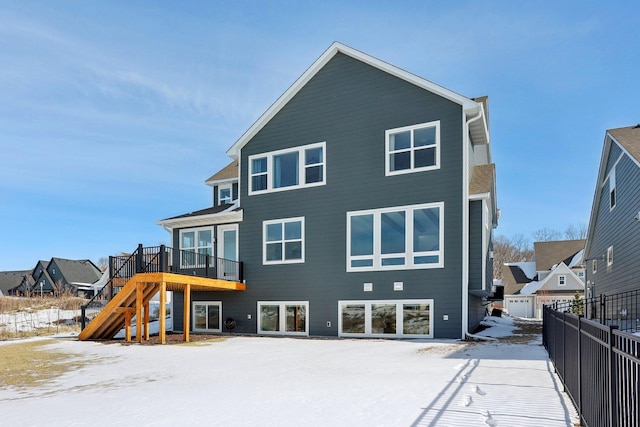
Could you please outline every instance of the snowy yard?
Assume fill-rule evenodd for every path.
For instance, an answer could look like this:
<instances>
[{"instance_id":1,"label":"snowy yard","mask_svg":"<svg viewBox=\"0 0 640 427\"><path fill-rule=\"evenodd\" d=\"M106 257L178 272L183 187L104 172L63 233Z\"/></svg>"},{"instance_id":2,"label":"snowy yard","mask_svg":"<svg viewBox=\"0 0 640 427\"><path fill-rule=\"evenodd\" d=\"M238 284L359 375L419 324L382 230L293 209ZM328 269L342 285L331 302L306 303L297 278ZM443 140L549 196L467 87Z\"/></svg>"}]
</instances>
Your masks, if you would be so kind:
<instances>
[{"instance_id":1,"label":"snowy yard","mask_svg":"<svg viewBox=\"0 0 640 427\"><path fill-rule=\"evenodd\" d=\"M1 424L11 426L47 425L52 426L86 425L99 426L149 425L304 426L571 426L578 417L554 374L538 336L520 338L509 336L514 327L512 319L493 319L495 326L482 334L509 338L495 342L466 342L434 340L359 340L229 337L224 340L195 342L187 345L152 346L109 344L60 339L47 346L92 361L80 369L65 374L50 383L33 388L0 390ZM5 344L0 346L0 362L2 353Z\"/></svg>"}]
</instances>

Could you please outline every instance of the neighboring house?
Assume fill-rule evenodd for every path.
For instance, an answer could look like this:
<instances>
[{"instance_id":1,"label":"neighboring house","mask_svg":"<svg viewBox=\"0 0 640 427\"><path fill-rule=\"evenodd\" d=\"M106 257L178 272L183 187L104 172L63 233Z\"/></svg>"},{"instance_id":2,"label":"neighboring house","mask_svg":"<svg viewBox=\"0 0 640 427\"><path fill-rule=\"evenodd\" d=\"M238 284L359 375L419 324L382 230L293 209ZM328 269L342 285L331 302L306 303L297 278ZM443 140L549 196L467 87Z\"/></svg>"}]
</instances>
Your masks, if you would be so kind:
<instances>
[{"instance_id":1,"label":"neighboring house","mask_svg":"<svg viewBox=\"0 0 640 427\"><path fill-rule=\"evenodd\" d=\"M640 125L608 130L605 136L592 207L585 252L587 264L586 272L588 296L611 295L629 291L640 290L640 217Z\"/></svg>"},{"instance_id":2,"label":"neighboring house","mask_svg":"<svg viewBox=\"0 0 640 427\"><path fill-rule=\"evenodd\" d=\"M72 260L54 257L49 261L39 261L32 270L21 272L17 285L8 291L9 294L25 296L30 295L52 295L64 292L69 292L80 297L93 291L91 285L97 281L102 275L98 267L89 260Z\"/></svg>"},{"instance_id":3,"label":"neighboring house","mask_svg":"<svg viewBox=\"0 0 640 427\"><path fill-rule=\"evenodd\" d=\"M534 252L535 262L508 263L503 266L503 281L505 288L504 308L510 315L528 318L542 318L542 306L548 304L570 302L574 300L576 292L580 294L584 294L584 266L583 257L585 240L567 240L563 241L534 242Z\"/></svg>"},{"instance_id":4,"label":"neighboring house","mask_svg":"<svg viewBox=\"0 0 640 427\"><path fill-rule=\"evenodd\" d=\"M214 206L157 222L173 234L174 268L199 268L196 254L212 254L220 258L243 261L245 292L192 292L191 326L183 325L183 294L174 294L175 331L189 328L193 331L355 337L418 337L463 338L481 322L492 284L492 231L497 225L495 171L491 156L486 98L467 98L340 43L334 43L244 134L227 152L234 161L205 182L213 188ZM221 264L226 276L236 277L235 264Z\"/></svg>"},{"instance_id":5,"label":"neighboring house","mask_svg":"<svg viewBox=\"0 0 640 427\"><path fill-rule=\"evenodd\" d=\"M0 296L6 296L15 295L21 284L25 275L31 272L29 271L4 271L0 273Z\"/></svg>"}]
</instances>

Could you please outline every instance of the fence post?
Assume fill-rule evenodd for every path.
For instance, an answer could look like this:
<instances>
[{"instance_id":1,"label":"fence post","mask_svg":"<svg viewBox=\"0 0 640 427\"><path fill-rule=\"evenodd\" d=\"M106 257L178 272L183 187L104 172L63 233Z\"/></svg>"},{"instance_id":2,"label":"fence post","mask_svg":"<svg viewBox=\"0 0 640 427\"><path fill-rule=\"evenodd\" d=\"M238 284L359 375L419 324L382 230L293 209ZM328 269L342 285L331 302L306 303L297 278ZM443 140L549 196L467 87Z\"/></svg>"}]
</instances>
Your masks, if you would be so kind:
<instances>
[{"instance_id":1,"label":"fence post","mask_svg":"<svg viewBox=\"0 0 640 427\"><path fill-rule=\"evenodd\" d=\"M617 427L618 423L617 410L616 387L617 369L617 364L615 360L615 355L613 341L614 343L614 332L619 327L615 325L608 328L609 339L608 342L608 367L609 379L608 383L609 405L609 426L613 427Z\"/></svg>"},{"instance_id":2,"label":"fence post","mask_svg":"<svg viewBox=\"0 0 640 427\"><path fill-rule=\"evenodd\" d=\"M606 325L606 297L603 293L600 296L600 323L604 325Z\"/></svg>"},{"instance_id":3,"label":"fence post","mask_svg":"<svg viewBox=\"0 0 640 427\"><path fill-rule=\"evenodd\" d=\"M563 388L563 392L566 392L566 387L565 383L566 379L565 362L567 349L566 348L566 339L565 334L566 324L565 313L561 311L562 329L561 327L562 333L562 362L561 360L562 366L561 373Z\"/></svg>"},{"instance_id":4,"label":"fence post","mask_svg":"<svg viewBox=\"0 0 640 427\"><path fill-rule=\"evenodd\" d=\"M142 273L143 271L143 245L139 244L137 249L136 252L136 273Z\"/></svg>"},{"instance_id":5,"label":"fence post","mask_svg":"<svg viewBox=\"0 0 640 427\"><path fill-rule=\"evenodd\" d=\"M205 277L209 278L210 276L209 272L210 264L210 258L211 258L208 254L206 255L205 256Z\"/></svg>"},{"instance_id":6,"label":"fence post","mask_svg":"<svg viewBox=\"0 0 640 427\"><path fill-rule=\"evenodd\" d=\"M582 382L582 357L581 353L582 341L582 336L581 329L583 317L582 315L578 315L578 328L577 332L578 336L577 358L578 364L577 386L578 394L577 400L578 406L578 412L582 417L582 390L581 386Z\"/></svg>"},{"instance_id":7,"label":"fence post","mask_svg":"<svg viewBox=\"0 0 640 427\"><path fill-rule=\"evenodd\" d=\"M85 330L84 329L86 325L86 321L85 319L86 313L86 306L84 305L82 306L81 307L81 330Z\"/></svg>"},{"instance_id":8,"label":"fence post","mask_svg":"<svg viewBox=\"0 0 640 427\"><path fill-rule=\"evenodd\" d=\"M240 261L238 263L238 280L240 283L244 283L244 282L243 273L244 275L243 268L243 263L244 262Z\"/></svg>"},{"instance_id":9,"label":"fence post","mask_svg":"<svg viewBox=\"0 0 640 427\"><path fill-rule=\"evenodd\" d=\"M114 271L115 269L113 263L114 258L113 256L109 256L109 281L107 285L108 286L107 293L108 301L110 301L113 297L113 281Z\"/></svg>"}]
</instances>

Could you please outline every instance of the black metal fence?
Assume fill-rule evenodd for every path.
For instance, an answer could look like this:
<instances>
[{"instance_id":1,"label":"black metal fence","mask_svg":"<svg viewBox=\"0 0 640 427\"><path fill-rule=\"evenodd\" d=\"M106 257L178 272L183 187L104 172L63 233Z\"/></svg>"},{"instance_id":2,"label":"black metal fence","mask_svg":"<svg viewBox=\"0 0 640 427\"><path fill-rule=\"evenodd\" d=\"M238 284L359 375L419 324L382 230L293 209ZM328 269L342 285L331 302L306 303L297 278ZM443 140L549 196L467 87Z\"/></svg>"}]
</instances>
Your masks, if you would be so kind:
<instances>
[{"instance_id":1,"label":"black metal fence","mask_svg":"<svg viewBox=\"0 0 640 427\"><path fill-rule=\"evenodd\" d=\"M559 377L564 385L565 390L573 401L580 415L582 425L588 427L636 427L640 425L640 337L619 330L617 325L611 325L588 319L583 316L545 306L543 310L543 343Z\"/></svg>"},{"instance_id":2,"label":"black metal fence","mask_svg":"<svg viewBox=\"0 0 640 427\"><path fill-rule=\"evenodd\" d=\"M131 255L115 256L109 256L109 280L93 297L89 302L81 307L81 325L83 329L126 284L128 280L138 273L150 273L165 272L239 282L243 282L243 266L242 262L213 257L205 253L196 253L192 251L178 250L166 246L144 247L140 244Z\"/></svg>"},{"instance_id":3,"label":"black metal fence","mask_svg":"<svg viewBox=\"0 0 640 427\"><path fill-rule=\"evenodd\" d=\"M555 304L554 308L559 311L570 312L575 314L584 315L587 319L595 320L604 325L617 326L619 330L634 333L640 331L640 289L611 295L601 295L579 301L573 301Z\"/></svg>"}]
</instances>

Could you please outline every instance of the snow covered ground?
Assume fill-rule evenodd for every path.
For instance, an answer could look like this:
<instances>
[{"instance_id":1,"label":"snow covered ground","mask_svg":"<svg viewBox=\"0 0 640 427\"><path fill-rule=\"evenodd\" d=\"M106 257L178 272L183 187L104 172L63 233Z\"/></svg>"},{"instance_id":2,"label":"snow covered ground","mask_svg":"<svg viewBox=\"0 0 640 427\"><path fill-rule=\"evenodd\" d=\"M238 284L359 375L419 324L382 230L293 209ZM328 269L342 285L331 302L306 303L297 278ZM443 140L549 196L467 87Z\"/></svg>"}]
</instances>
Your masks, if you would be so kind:
<instances>
[{"instance_id":1,"label":"snow covered ground","mask_svg":"<svg viewBox=\"0 0 640 427\"><path fill-rule=\"evenodd\" d=\"M515 326L511 318L490 318L493 327L483 331L482 335L509 338L498 341L468 343L450 340L386 340L308 339L252 337L228 337L225 341L199 342L186 345L144 346L58 340L50 346L94 361L82 368L66 374L45 386L24 390L0 389L0 424L10 426L69 426L73 425L112 426L216 425L227 426L533 426L572 426L577 415L555 376L539 337L511 340Z\"/></svg>"},{"instance_id":2,"label":"snow covered ground","mask_svg":"<svg viewBox=\"0 0 640 427\"><path fill-rule=\"evenodd\" d=\"M20 311L9 313L0 313L0 329L4 329L9 332L17 333L22 332L30 332L37 329L50 328L55 328L66 321L70 322L81 313L79 310L64 310L54 306L47 309L41 309L37 310L29 309L24 309Z\"/></svg>"}]
</instances>

